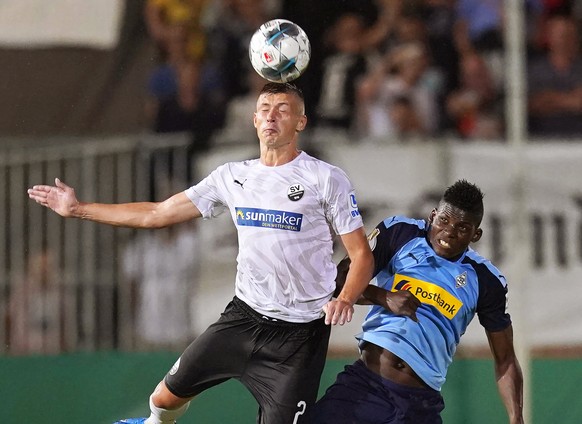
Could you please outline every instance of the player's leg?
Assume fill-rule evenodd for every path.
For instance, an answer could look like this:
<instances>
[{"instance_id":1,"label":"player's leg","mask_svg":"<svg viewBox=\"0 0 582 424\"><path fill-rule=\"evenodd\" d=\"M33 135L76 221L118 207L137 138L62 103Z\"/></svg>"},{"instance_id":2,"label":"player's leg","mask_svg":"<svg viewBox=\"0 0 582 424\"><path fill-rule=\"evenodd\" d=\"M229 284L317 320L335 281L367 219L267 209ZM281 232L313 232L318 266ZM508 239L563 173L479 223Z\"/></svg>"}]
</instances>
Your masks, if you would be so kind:
<instances>
[{"instance_id":1,"label":"player's leg","mask_svg":"<svg viewBox=\"0 0 582 424\"><path fill-rule=\"evenodd\" d=\"M223 382L231 378L238 378L244 369L249 353L248 332L245 325L246 316L240 313L231 301L218 321L212 325L192 342L181 355L151 396L150 401L151 416L144 423L151 424L172 423L185 412L192 398L207 389Z\"/></svg>"},{"instance_id":2,"label":"player's leg","mask_svg":"<svg viewBox=\"0 0 582 424\"><path fill-rule=\"evenodd\" d=\"M445 406L439 392L429 389L403 386L385 379L369 370L361 361L357 361L353 364L346 366L343 372L339 373L333 385L329 387L324 395L315 405L312 419L312 423L323 424L402 424L408 423L423 424L442 424L440 413Z\"/></svg>"},{"instance_id":3,"label":"player's leg","mask_svg":"<svg viewBox=\"0 0 582 424\"><path fill-rule=\"evenodd\" d=\"M257 347L241 380L254 395L260 405L258 423L263 424L295 424L308 423L308 415L317 398L320 380L325 364L330 332L330 327L325 325L322 319L310 324L298 324L270 322L262 323L255 343Z\"/></svg>"},{"instance_id":4,"label":"player's leg","mask_svg":"<svg viewBox=\"0 0 582 424\"><path fill-rule=\"evenodd\" d=\"M187 398L195 396L207 389L223 382L231 378L240 378L246 367L247 362L252 350L252 334L254 325L235 303L231 301L217 322L211 325L188 346L165 377L164 382L170 393L180 398Z\"/></svg>"},{"instance_id":5,"label":"player's leg","mask_svg":"<svg viewBox=\"0 0 582 424\"><path fill-rule=\"evenodd\" d=\"M316 404L313 409L312 422L320 424L350 424L391 423L396 416L396 412L391 404L386 404L382 398L382 392L367 381L368 369L358 360L354 365L347 365L342 372L338 374L336 380L326 391L324 395ZM378 413L382 415L377 417Z\"/></svg>"},{"instance_id":6,"label":"player's leg","mask_svg":"<svg viewBox=\"0 0 582 424\"><path fill-rule=\"evenodd\" d=\"M193 396L186 398L179 397L170 392L163 381L158 384L158 385L150 397L149 402L151 415L143 424L172 424L185 413L189 406L190 402Z\"/></svg>"}]
</instances>

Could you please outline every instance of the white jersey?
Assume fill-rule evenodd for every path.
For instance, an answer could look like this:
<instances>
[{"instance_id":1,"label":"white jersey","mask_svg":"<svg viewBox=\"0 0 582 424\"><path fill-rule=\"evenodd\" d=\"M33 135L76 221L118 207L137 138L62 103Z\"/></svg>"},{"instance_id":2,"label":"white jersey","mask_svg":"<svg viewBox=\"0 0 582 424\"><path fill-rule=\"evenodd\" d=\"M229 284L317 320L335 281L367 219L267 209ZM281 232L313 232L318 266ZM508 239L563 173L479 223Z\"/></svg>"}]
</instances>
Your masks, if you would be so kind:
<instances>
[{"instance_id":1,"label":"white jersey","mask_svg":"<svg viewBox=\"0 0 582 424\"><path fill-rule=\"evenodd\" d=\"M198 184L186 190L186 194L197 207L205 218L215 217L227 207L237 228L239 248L235 292L238 297L258 312L266 316L292 322L308 322L323 316L322 308L330 299L335 289L336 266L332 260L333 235L350 233L364 225L358 210L353 188L346 174L338 168L302 152L288 164L272 167L261 164L259 159L228 163L219 167Z\"/></svg>"}]
</instances>

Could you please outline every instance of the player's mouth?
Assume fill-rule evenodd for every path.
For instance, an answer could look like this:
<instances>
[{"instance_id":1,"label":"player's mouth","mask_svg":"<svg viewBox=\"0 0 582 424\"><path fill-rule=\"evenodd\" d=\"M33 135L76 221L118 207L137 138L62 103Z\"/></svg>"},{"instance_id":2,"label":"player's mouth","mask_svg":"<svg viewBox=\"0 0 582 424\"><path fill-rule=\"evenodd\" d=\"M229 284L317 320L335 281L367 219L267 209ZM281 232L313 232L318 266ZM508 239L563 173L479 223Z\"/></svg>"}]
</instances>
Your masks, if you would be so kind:
<instances>
[{"instance_id":1,"label":"player's mouth","mask_svg":"<svg viewBox=\"0 0 582 424\"><path fill-rule=\"evenodd\" d=\"M442 247L447 248L451 248L451 245L447 242L441 239L438 239L436 243Z\"/></svg>"},{"instance_id":2,"label":"player's mouth","mask_svg":"<svg viewBox=\"0 0 582 424\"><path fill-rule=\"evenodd\" d=\"M277 128L269 127L268 128L264 128L263 131L266 135L277 134L278 132Z\"/></svg>"}]
</instances>

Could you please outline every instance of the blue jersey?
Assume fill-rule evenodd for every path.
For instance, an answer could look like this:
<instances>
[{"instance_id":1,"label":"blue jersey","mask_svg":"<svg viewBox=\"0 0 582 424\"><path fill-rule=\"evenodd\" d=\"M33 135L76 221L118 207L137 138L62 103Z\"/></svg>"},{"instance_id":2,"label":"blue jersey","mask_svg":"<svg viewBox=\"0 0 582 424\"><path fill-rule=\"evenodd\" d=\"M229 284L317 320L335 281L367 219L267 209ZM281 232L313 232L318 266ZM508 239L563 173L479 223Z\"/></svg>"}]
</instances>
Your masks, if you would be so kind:
<instances>
[{"instance_id":1,"label":"blue jersey","mask_svg":"<svg viewBox=\"0 0 582 424\"><path fill-rule=\"evenodd\" d=\"M397 216L386 219L377 226L370 238L374 254L376 267L372 283L391 291L409 290L422 302L417 311L418 323L407 317L397 316L380 306L372 306L363 324L363 332L357 335L358 340L374 343L405 360L426 384L438 391L444 384L448 367L451 363L460 339L476 313L482 326L490 332L503 330L512 323L506 309L507 287L505 277L487 260L469 247L455 262L438 256L427 241L428 225L426 221Z\"/></svg>"}]
</instances>

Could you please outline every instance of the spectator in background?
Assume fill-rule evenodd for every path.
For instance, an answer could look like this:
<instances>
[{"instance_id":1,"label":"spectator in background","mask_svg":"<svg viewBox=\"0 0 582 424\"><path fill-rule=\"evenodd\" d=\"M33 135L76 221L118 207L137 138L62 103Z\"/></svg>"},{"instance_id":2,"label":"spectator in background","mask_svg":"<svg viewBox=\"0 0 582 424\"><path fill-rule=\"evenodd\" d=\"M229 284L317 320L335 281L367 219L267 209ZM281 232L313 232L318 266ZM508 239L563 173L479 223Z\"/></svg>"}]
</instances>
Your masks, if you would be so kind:
<instances>
[{"instance_id":1,"label":"spectator in background","mask_svg":"<svg viewBox=\"0 0 582 424\"><path fill-rule=\"evenodd\" d=\"M446 100L446 108L448 116L457 134L466 139L495 139L503 136L502 126L503 107L501 95L495 84L489 68L483 57L476 53L467 53L461 59L459 64L460 72L460 86L450 94Z\"/></svg>"},{"instance_id":2,"label":"spectator in background","mask_svg":"<svg viewBox=\"0 0 582 424\"><path fill-rule=\"evenodd\" d=\"M528 69L529 123L529 131L532 136L573 137L579 137L582 133L582 59L580 55L577 28L574 20L568 16L553 16L546 21L546 34L547 50L544 56L532 60Z\"/></svg>"},{"instance_id":3,"label":"spectator in background","mask_svg":"<svg viewBox=\"0 0 582 424\"><path fill-rule=\"evenodd\" d=\"M270 0L220 0L214 2L212 11L208 26L209 51L204 74L205 85L216 92L220 93L220 99L216 99L218 104L226 105L227 101L233 97L247 94L252 90L245 77L248 70L252 70L248 54L248 47L253 33L264 23L273 17L275 8Z\"/></svg>"},{"instance_id":4,"label":"spectator in background","mask_svg":"<svg viewBox=\"0 0 582 424\"><path fill-rule=\"evenodd\" d=\"M62 302L62 295L60 275L56 267L54 253L47 248L29 256L27 273L21 281L17 281L10 296L9 309L9 327L10 341L9 352L19 355L32 354L58 354L64 350L64 308Z\"/></svg>"},{"instance_id":5,"label":"spectator in background","mask_svg":"<svg viewBox=\"0 0 582 424\"><path fill-rule=\"evenodd\" d=\"M212 142L214 145L221 144L235 143L240 144L246 143L253 138L256 130L248 118L254 111L256 107L256 100L260 92L266 81L253 69L248 69L247 72L248 93L236 96L229 101L226 107L226 112L224 126L215 135Z\"/></svg>"},{"instance_id":6,"label":"spectator in background","mask_svg":"<svg viewBox=\"0 0 582 424\"><path fill-rule=\"evenodd\" d=\"M425 134L421 119L414 106L410 98L406 96L397 96L394 99L388 111L390 119L393 125L395 135L398 140L409 140L421 138Z\"/></svg>"},{"instance_id":7,"label":"spectator in background","mask_svg":"<svg viewBox=\"0 0 582 424\"><path fill-rule=\"evenodd\" d=\"M360 77L367 72L369 64L373 62L378 54L378 48L397 24L402 4L402 0L376 0L377 16L372 24L368 24L365 15L355 9L339 14L332 24L324 33L324 55L322 59L319 98L317 103L315 120L317 128L328 128L346 130L353 129L355 116L355 88Z\"/></svg>"},{"instance_id":8,"label":"spectator in background","mask_svg":"<svg viewBox=\"0 0 582 424\"><path fill-rule=\"evenodd\" d=\"M365 25L361 16L353 13L341 15L330 28L327 37L331 52L324 58L322 66L322 75L320 96L317 106L317 127L328 127L349 130L352 126L352 120L354 116L355 94L355 86L358 78L366 72L367 64L366 58L363 48L362 39L365 29Z\"/></svg>"},{"instance_id":9,"label":"spectator in background","mask_svg":"<svg viewBox=\"0 0 582 424\"><path fill-rule=\"evenodd\" d=\"M128 242L121 255L121 269L126 282L130 285L133 298L132 312L134 312L136 341L139 348L174 350L181 350L195 337L195 326L193 304L194 296L198 282L201 252L197 230L196 222L189 221L178 225L156 230L150 230L137 233L134 239ZM178 178L168 175L155 180L156 194L154 200L163 199L169 196L181 185Z\"/></svg>"},{"instance_id":10,"label":"spectator in background","mask_svg":"<svg viewBox=\"0 0 582 424\"><path fill-rule=\"evenodd\" d=\"M318 118L317 107L320 95L323 67L323 61L327 56L326 33L336 20L344 14L354 14L361 17L365 23L366 31L361 38L362 50L368 50L375 40L383 38L382 32L393 26L391 24L376 25L380 21L384 22L384 11L403 0L303 0L282 0L281 16L294 22L302 27L309 36L313 53L309 65L308 71L303 74L301 78L297 80L297 85L304 91L306 98L307 116L310 116L310 124L312 128L318 125L317 118Z\"/></svg>"},{"instance_id":11,"label":"spectator in background","mask_svg":"<svg viewBox=\"0 0 582 424\"><path fill-rule=\"evenodd\" d=\"M403 105L397 99L408 98L413 110L418 114L419 125L415 128L423 135L432 135L437 131L439 122L436 103L440 90L440 74L429 67L429 59L424 45L420 43L407 43L394 48L363 78L357 90L358 128L362 136L376 138L387 138L399 136L392 117L391 108L395 105Z\"/></svg>"},{"instance_id":12,"label":"spectator in background","mask_svg":"<svg viewBox=\"0 0 582 424\"><path fill-rule=\"evenodd\" d=\"M533 56L545 54L547 47L547 36L546 32L547 28L546 22L554 16L558 15L563 16L570 16L576 23L579 29L582 16L582 2L575 0L528 0L527 4L529 37L528 37L530 52Z\"/></svg>"},{"instance_id":13,"label":"spectator in background","mask_svg":"<svg viewBox=\"0 0 582 424\"><path fill-rule=\"evenodd\" d=\"M149 80L148 91L149 95L146 104L146 115L150 122L151 129L156 133L193 132L198 106L199 64L187 58L185 49L188 33L183 25L175 25L169 28L159 46L160 62L154 69Z\"/></svg>"},{"instance_id":14,"label":"spectator in background","mask_svg":"<svg viewBox=\"0 0 582 424\"><path fill-rule=\"evenodd\" d=\"M146 105L146 115L151 122L150 127L156 133L188 132L192 138L188 149L188 158L208 148L210 136L218 125L211 118L207 104L202 84L203 65L206 57L206 34L202 22L211 0L147 0L144 13L146 25L149 33L159 50L159 64L152 72L149 83L149 98Z\"/></svg>"},{"instance_id":15,"label":"spectator in background","mask_svg":"<svg viewBox=\"0 0 582 424\"><path fill-rule=\"evenodd\" d=\"M194 337L194 324L192 307L193 289L197 283L198 261L201 252L194 225L190 222L179 226L141 233L127 246L122 255L122 267L125 277L132 285L136 293L136 331L140 345L147 348L175 350L183 349ZM173 323L168 327L167 322Z\"/></svg>"},{"instance_id":16,"label":"spectator in background","mask_svg":"<svg viewBox=\"0 0 582 424\"><path fill-rule=\"evenodd\" d=\"M432 60L432 64L442 72L443 76L443 92L447 93L453 90L458 84L458 66L459 56L454 44L454 25L456 20L455 5L457 0L424 0L421 12L422 19L425 25L426 39Z\"/></svg>"},{"instance_id":17,"label":"spectator in background","mask_svg":"<svg viewBox=\"0 0 582 424\"><path fill-rule=\"evenodd\" d=\"M427 39L426 25L421 16L419 5L413 2L408 4L398 0L394 2L401 5L396 9L393 5L393 8L398 14L390 31L386 35L385 39L380 47L380 51L387 52L394 48L407 43L413 43L418 42L426 45Z\"/></svg>"},{"instance_id":18,"label":"spectator in background","mask_svg":"<svg viewBox=\"0 0 582 424\"><path fill-rule=\"evenodd\" d=\"M461 56L476 52L483 56L491 68L492 75L497 86L502 87L504 75L503 62L503 20L504 4L503 0L457 0L456 9L456 21L454 27L454 35L455 47Z\"/></svg>"},{"instance_id":19,"label":"spectator in background","mask_svg":"<svg viewBox=\"0 0 582 424\"><path fill-rule=\"evenodd\" d=\"M503 45L502 20L504 4L502 0L490 0L486 1L478 0L457 0L456 8L457 16L455 27L455 40L458 51L462 54L475 50L480 51L498 51L502 49Z\"/></svg>"},{"instance_id":20,"label":"spectator in background","mask_svg":"<svg viewBox=\"0 0 582 424\"><path fill-rule=\"evenodd\" d=\"M168 39L173 37L174 28L177 26L183 27L186 35L184 54L187 59L199 63L204 56L206 47L206 35L202 23L204 13L211 0L146 0L145 13L144 12L145 21L149 34L157 45L164 49Z\"/></svg>"}]
</instances>

